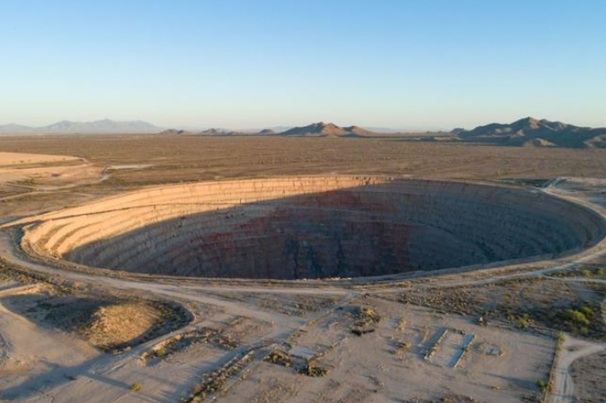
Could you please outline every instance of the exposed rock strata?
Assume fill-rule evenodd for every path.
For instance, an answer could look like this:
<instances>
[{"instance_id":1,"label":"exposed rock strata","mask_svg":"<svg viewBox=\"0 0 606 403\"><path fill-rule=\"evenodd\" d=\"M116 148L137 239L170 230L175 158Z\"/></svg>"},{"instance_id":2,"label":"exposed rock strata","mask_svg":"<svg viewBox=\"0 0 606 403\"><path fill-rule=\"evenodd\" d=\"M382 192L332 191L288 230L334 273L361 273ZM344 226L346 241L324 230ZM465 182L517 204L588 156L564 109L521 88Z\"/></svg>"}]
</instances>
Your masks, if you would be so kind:
<instances>
[{"instance_id":1,"label":"exposed rock strata","mask_svg":"<svg viewBox=\"0 0 606 403\"><path fill-rule=\"evenodd\" d=\"M463 183L416 180L390 180L379 177L337 177L297 177L197 183L150 188L101 200L93 203L41 216L39 221L27 228L23 240L34 251L91 266L147 273L215 277L268 278L284 279L371 276L419 270L430 270L544 255L555 255L595 243L605 235L604 221L595 213L538 191Z\"/></svg>"}]
</instances>

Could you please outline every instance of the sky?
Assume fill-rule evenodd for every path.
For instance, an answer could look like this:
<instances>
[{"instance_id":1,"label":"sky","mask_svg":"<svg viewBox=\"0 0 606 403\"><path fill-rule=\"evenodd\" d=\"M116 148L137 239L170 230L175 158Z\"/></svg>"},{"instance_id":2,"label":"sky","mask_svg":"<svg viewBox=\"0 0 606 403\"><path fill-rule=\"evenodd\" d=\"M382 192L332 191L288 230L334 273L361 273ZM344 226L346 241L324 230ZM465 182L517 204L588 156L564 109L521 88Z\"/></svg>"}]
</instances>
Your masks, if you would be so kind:
<instances>
[{"instance_id":1,"label":"sky","mask_svg":"<svg viewBox=\"0 0 606 403\"><path fill-rule=\"evenodd\" d=\"M238 129L304 125L319 121L370 127L426 129L470 128L492 122L509 122L528 116L587 126L606 126L606 1L600 0L272 0L133 0L125 1L1 0L0 5L0 122L42 126L61 120L87 121L108 118L116 120L144 120L163 127L218 127Z\"/></svg>"}]
</instances>

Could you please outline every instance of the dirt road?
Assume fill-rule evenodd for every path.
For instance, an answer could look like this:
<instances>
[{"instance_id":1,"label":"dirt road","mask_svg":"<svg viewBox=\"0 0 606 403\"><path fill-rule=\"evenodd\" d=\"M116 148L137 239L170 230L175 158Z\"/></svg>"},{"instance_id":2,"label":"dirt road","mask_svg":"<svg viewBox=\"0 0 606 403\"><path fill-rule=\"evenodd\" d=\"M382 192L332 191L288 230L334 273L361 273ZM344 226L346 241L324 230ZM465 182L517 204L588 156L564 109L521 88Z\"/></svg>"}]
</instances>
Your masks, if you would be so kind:
<instances>
[{"instance_id":1,"label":"dirt road","mask_svg":"<svg viewBox=\"0 0 606 403\"><path fill-rule=\"evenodd\" d=\"M565 334L565 338L562 344L560 355L556 364L553 391L551 392L549 401L552 403L567 403L573 401L575 389L573 381L569 371L569 368L574 361L580 358L606 350L606 343L596 343L578 339Z\"/></svg>"}]
</instances>

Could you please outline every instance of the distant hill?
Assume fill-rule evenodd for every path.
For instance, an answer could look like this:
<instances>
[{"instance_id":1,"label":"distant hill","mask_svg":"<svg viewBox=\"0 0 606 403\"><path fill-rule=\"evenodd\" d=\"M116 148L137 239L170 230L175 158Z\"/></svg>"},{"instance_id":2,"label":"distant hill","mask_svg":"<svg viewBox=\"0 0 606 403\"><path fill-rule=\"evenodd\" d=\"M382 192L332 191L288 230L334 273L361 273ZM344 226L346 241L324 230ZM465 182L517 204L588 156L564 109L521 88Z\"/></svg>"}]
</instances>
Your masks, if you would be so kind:
<instances>
[{"instance_id":1,"label":"distant hill","mask_svg":"<svg viewBox=\"0 0 606 403\"><path fill-rule=\"evenodd\" d=\"M198 133L199 135L212 136L225 136L234 135L238 134L238 132L227 129L213 128L209 128Z\"/></svg>"},{"instance_id":2,"label":"distant hill","mask_svg":"<svg viewBox=\"0 0 606 403\"><path fill-rule=\"evenodd\" d=\"M32 128L27 126L16 124L14 124L10 123L12 124L0 125L0 133L18 133L29 132L33 129Z\"/></svg>"},{"instance_id":3,"label":"distant hill","mask_svg":"<svg viewBox=\"0 0 606 403\"><path fill-rule=\"evenodd\" d=\"M162 131L158 134L173 136L233 136L249 134L264 134L262 133L244 133L227 129L223 129L211 128L200 131L198 131L175 129L170 129Z\"/></svg>"},{"instance_id":4,"label":"distant hill","mask_svg":"<svg viewBox=\"0 0 606 403\"><path fill-rule=\"evenodd\" d=\"M161 135L193 135L196 133L187 130L177 129L168 129L158 133Z\"/></svg>"},{"instance_id":5,"label":"distant hill","mask_svg":"<svg viewBox=\"0 0 606 403\"><path fill-rule=\"evenodd\" d=\"M375 134L375 133L357 126L341 127L331 123L317 122L319 123L314 123L307 126L295 127L280 133L280 135L291 136L306 136L329 137L356 137L369 136Z\"/></svg>"},{"instance_id":6,"label":"distant hill","mask_svg":"<svg viewBox=\"0 0 606 403\"><path fill-rule=\"evenodd\" d=\"M467 141L517 146L552 147L589 148L595 147L600 148L606 148L606 128L596 128L580 127L559 122L554 122L527 117L509 124L503 124L495 123L477 127L468 131L458 129L457 134L460 139Z\"/></svg>"},{"instance_id":7,"label":"distant hill","mask_svg":"<svg viewBox=\"0 0 606 403\"><path fill-rule=\"evenodd\" d=\"M31 133L48 133L61 134L74 133L89 134L93 133L98 134L142 133L155 133L159 132L163 129L147 122L141 121L116 121L105 119L91 122L76 122L64 120L47 126L35 127L26 126L15 124L0 125L0 133L8 134Z\"/></svg>"},{"instance_id":8,"label":"distant hill","mask_svg":"<svg viewBox=\"0 0 606 403\"><path fill-rule=\"evenodd\" d=\"M270 129L264 129L260 131L257 133L260 135L274 135L277 133L274 130Z\"/></svg>"},{"instance_id":9,"label":"distant hill","mask_svg":"<svg viewBox=\"0 0 606 403\"><path fill-rule=\"evenodd\" d=\"M348 133L359 136L371 136L376 134L378 133L363 128L358 126L353 125L353 126L344 127L343 129Z\"/></svg>"}]
</instances>

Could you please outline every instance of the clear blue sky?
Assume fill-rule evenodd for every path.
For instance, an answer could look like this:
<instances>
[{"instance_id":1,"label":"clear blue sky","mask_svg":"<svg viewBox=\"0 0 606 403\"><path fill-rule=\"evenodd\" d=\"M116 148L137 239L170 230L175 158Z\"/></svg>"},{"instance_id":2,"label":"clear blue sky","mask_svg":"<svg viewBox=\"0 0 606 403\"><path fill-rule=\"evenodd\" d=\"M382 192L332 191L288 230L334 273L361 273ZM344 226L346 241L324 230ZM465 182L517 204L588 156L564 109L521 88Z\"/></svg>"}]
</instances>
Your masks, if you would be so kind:
<instances>
[{"instance_id":1,"label":"clear blue sky","mask_svg":"<svg viewBox=\"0 0 606 403\"><path fill-rule=\"evenodd\" d=\"M494 121L505 122L528 116L591 126L606 126L606 0L511 0L198 0L182 1L122 0L118 1L2 0L0 7L0 122L45 125L58 120L141 119L163 126L183 126L247 128L305 124L316 121L400 128L435 128L470 127Z\"/></svg>"}]
</instances>

